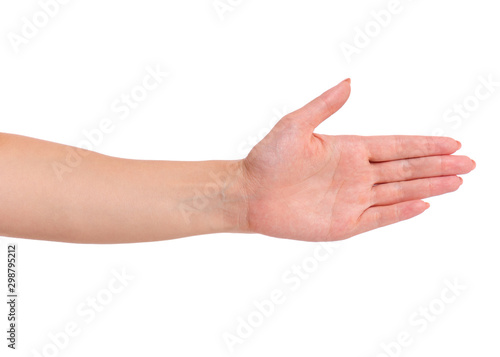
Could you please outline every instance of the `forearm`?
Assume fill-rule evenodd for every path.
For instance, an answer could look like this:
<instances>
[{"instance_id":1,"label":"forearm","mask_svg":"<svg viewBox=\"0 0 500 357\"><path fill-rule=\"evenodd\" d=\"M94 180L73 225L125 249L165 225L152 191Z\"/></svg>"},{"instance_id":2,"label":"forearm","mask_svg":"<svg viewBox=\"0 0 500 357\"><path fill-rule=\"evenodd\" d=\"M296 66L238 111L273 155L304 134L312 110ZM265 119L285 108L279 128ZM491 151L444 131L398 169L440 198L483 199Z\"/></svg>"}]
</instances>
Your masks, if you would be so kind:
<instances>
[{"instance_id":1,"label":"forearm","mask_svg":"<svg viewBox=\"0 0 500 357\"><path fill-rule=\"evenodd\" d=\"M67 170L61 170L67 164L67 156L70 151L76 152L74 148L59 144L10 134L0 134L0 235L36 239L83 243L118 243L162 240L209 233L246 231L245 221L246 207L241 176L242 171L241 161L214 161L192 162L152 161L121 159L78 149L82 159Z\"/></svg>"}]
</instances>

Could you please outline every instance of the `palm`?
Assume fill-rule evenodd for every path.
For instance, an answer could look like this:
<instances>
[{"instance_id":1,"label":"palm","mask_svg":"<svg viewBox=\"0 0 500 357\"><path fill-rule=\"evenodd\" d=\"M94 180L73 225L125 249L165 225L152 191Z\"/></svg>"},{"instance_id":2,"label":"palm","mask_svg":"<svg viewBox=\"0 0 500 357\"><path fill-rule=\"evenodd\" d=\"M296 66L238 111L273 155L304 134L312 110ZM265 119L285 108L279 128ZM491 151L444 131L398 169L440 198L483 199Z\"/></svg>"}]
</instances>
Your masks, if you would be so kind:
<instances>
[{"instance_id":1,"label":"palm","mask_svg":"<svg viewBox=\"0 0 500 357\"><path fill-rule=\"evenodd\" d=\"M346 238L365 231L412 217L424 211L429 206L420 199L456 190L463 181L455 175L469 172L475 164L466 157L449 155L459 148L459 144L451 138L441 138L402 136L372 137L323 135L312 133L315 127L341 107L348 98L350 90L349 83L343 82L304 107L282 119L262 141L254 147L244 162L248 201L247 221L251 231L273 236L311 241L328 241Z\"/></svg>"}]
</instances>

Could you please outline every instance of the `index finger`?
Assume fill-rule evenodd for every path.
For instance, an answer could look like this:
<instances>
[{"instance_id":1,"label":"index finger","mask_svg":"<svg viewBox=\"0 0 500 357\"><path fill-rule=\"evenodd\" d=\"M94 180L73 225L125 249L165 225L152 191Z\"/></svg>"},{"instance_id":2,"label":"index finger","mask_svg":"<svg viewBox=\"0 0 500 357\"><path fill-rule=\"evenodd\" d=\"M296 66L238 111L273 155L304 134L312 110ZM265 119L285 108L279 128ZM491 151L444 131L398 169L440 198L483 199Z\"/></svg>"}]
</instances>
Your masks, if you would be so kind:
<instances>
[{"instance_id":1,"label":"index finger","mask_svg":"<svg viewBox=\"0 0 500 357\"><path fill-rule=\"evenodd\" d=\"M448 137L422 136L398 135L391 135L387 136L379 136L365 137L364 139L369 155L370 162L379 162L396 160L430 156L452 154L461 148L461 143L452 138Z\"/></svg>"}]
</instances>

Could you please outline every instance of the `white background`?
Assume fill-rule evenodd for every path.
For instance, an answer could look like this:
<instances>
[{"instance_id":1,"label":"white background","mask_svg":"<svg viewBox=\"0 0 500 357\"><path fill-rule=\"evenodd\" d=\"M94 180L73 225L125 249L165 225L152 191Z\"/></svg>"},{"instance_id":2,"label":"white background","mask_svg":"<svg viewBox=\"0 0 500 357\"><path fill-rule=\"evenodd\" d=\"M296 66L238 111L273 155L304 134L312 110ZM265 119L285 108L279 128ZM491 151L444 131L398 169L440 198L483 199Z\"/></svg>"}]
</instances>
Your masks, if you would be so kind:
<instances>
[{"instance_id":1,"label":"white background","mask_svg":"<svg viewBox=\"0 0 500 357\"><path fill-rule=\"evenodd\" d=\"M220 234L153 243L108 246L63 244L1 237L0 265L5 266L7 241L19 244L19 349L13 353L6 348L6 303L0 308L1 356L36 356L34 352L64 356L223 356L230 354L223 334L236 334L239 318L246 319L255 309L252 301L268 299L274 288L283 291L287 299L232 351L236 356L385 356L382 344L391 344L405 330L412 342L392 354L404 356L462 356L499 354L500 316L498 202L498 124L500 109L500 87L495 87L486 100L471 99L482 78L500 81L500 64L498 7L492 0L400 1L399 9L378 32L373 13L388 10L390 1L262 0L226 1L232 10L219 16L211 1L72 1L60 6L36 34L17 47L12 45L12 34L22 35L23 17L31 21L42 8L36 0L1 2L0 130L77 146L84 137L82 131L95 129L102 118L111 118L116 127L95 150L110 155L132 158L179 160L242 159L257 136L264 134L280 116L299 107L348 76L352 78L352 95L345 107L316 130L325 134L443 134L462 141L460 153L471 156L478 164L458 192L430 199L431 208L417 218L329 245L338 249L335 255L323 262L294 292L281 276L312 256L315 244L252 235ZM141 83L148 67L160 66L170 76L122 121L110 108L115 100ZM77 312L78 306L102 292L113 277L112 270L125 270L135 278L88 324ZM409 321L412 315L433 303L444 310L421 331ZM50 334L56 335L73 321L81 331L59 350L50 349ZM348 60L341 50L342 43L353 45L358 27L363 33L368 25L369 43ZM467 287L452 303L438 305L447 278ZM468 100L475 109L450 122L442 115ZM6 295L5 271L2 267L1 294Z\"/></svg>"}]
</instances>

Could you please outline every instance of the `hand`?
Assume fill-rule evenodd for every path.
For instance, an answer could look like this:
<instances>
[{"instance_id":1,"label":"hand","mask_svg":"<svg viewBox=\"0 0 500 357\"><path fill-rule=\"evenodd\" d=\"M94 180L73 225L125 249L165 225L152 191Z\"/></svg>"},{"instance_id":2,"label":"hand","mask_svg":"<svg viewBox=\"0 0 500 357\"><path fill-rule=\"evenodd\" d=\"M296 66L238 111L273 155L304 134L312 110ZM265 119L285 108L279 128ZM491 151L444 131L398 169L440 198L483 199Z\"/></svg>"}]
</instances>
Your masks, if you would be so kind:
<instances>
[{"instance_id":1,"label":"hand","mask_svg":"<svg viewBox=\"0 0 500 357\"><path fill-rule=\"evenodd\" d=\"M430 205L421 199L458 190L463 180L456 175L468 173L475 168L475 162L465 156L451 155L461 147L460 143L451 138L419 136L333 136L317 134L313 132L318 125L342 107L350 95L350 80L345 80L302 108L283 117L265 138L253 148L243 163L247 204L246 221L249 231L277 237L311 241L330 241L344 239L374 229L414 217L426 210Z\"/></svg>"}]
</instances>

